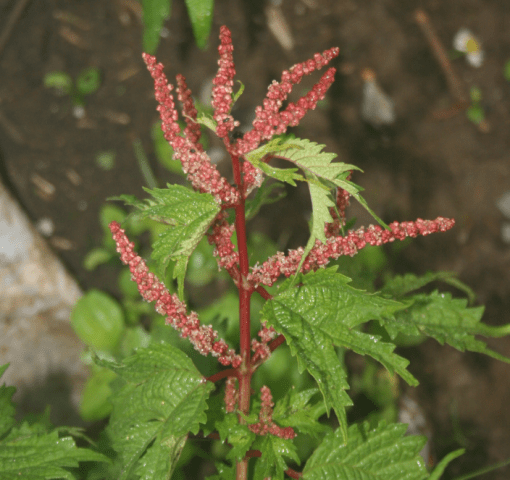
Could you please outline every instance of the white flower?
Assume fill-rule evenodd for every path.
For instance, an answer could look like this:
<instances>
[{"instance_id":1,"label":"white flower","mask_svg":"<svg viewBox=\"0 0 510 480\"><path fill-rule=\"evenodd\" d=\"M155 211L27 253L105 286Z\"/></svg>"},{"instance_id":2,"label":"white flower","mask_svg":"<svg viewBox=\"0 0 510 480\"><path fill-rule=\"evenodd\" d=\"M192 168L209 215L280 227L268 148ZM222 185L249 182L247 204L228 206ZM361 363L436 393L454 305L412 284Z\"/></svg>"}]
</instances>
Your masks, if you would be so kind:
<instances>
[{"instance_id":1,"label":"white flower","mask_svg":"<svg viewBox=\"0 0 510 480\"><path fill-rule=\"evenodd\" d=\"M463 28L456 33L453 42L453 46L455 50L466 53L466 59L470 65L477 68L482 65L484 58L484 54L479 41L470 30Z\"/></svg>"}]
</instances>

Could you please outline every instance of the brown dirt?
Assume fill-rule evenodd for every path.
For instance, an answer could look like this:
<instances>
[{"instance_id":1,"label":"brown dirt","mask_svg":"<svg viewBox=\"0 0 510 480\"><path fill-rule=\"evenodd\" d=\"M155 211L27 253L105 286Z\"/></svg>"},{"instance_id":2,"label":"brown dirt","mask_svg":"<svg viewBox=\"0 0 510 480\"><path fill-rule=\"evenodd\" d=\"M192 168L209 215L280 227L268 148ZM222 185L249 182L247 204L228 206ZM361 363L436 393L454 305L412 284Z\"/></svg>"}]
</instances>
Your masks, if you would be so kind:
<instances>
[{"instance_id":1,"label":"brown dirt","mask_svg":"<svg viewBox=\"0 0 510 480\"><path fill-rule=\"evenodd\" d=\"M294 35L295 49L286 53L268 30L262 8L255 2L217 1L213 30L207 51L199 51L194 45L183 2L175 1L167 35L157 53L170 77L182 72L196 93L215 72L218 25L225 24L232 28L238 76L247 87L235 115L249 123L251 110L261 102L268 84L285 68L333 45L341 48L336 82L329 93L327 107L308 114L295 134L326 144L342 161L360 166L366 172L353 179L366 188L366 200L385 221L454 216L458 223L450 233L418 239L404 251L395 269L420 273L436 269L453 270L477 292L479 304L486 304L485 322L496 326L507 322L510 303L510 247L501 241L500 230L503 219L494 203L510 186L510 86L503 76L503 66L510 56L510 4L477 0L460 0L455 2L383 0L379 2L319 0L283 1L283 13ZM97 287L111 291L116 269L106 266L90 274L81 267L85 253L102 242L97 213L107 197L125 193L142 196L142 181L133 150L133 139L140 138L161 184L174 179L155 162L149 128L157 118L151 80L141 60L141 24L127 0L74 2L55 0L29 3L0 57L0 155L3 160L2 171L33 221L49 216L56 225L51 244L84 288ZM450 466L446 478L510 458L510 366L475 354L463 354L429 341L413 352L412 368L422 384L415 393L429 416L438 458L463 443L469 452ZM447 50L460 27L471 28L481 40L487 57L482 67L474 70L461 57L452 64L467 92L471 86L480 87L490 131L483 133L460 112L448 119L437 120L433 113L454 103L443 74L413 17L418 6L426 10ZM87 99L86 118L80 121L72 116L70 100L43 88L43 74L60 69L74 76L89 65L99 67L104 77L99 91ZM375 130L361 120L362 69L372 67L382 87L395 101L397 120L393 126ZM277 239L282 227L307 232L304 216L294 210L298 196L272 215L266 216L256 224ZM116 168L106 173L94 163L98 151L115 150ZM488 341L496 351L510 356L510 338ZM0 29L16 2L3 0L0 5ZM44 194L34 181L36 175L55 186L54 194ZM478 478L503 480L510 476L510 466ZM355 204L350 211L364 225L372 220ZM306 232L290 237L288 247L306 242ZM61 20L62 12L78 17L79 23ZM72 182L69 171L75 171L82 181Z\"/></svg>"}]
</instances>

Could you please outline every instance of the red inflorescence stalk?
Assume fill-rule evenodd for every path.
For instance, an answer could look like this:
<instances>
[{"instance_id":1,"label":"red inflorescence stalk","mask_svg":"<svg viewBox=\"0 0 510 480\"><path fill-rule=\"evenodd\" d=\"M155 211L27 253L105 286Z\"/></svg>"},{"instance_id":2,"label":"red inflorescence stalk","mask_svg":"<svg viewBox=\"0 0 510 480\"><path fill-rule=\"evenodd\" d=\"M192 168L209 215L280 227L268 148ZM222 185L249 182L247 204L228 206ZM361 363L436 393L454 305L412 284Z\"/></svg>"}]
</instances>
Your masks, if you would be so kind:
<instances>
[{"instance_id":1,"label":"red inflorescence stalk","mask_svg":"<svg viewBox=\"0 0 510 480\"><path fill-rule=\"evenodd\" d=\"M134 250L134 243L129 241L124 231L115 220L109 226L117 246L117 250L121 255L121 259L124 264L128 265L132 275L132 279L136 282L140 293L144 299L150 302L155 301L155 310L166 317L166 322L172 326L181 333L181 337L188 338L196 350L205 356L211 354L216 357L221 364L225 366L231 365L236 369L241 363L241 357L236 355L234 350L229 348L225 341L221 339L217 340L218 333L210 326L202 326L195 311L187 314L185 303L180 301L176 294L170 294L164 285L154 274L150 273L144 261Z\"/></svg>"},{"instance_id":2,"label":"red inflorescence stalk","mask_svg":"<svg viewBox=\"0 0 510 480\"><path fill-rule=\"evenodd\" d=\"M408 237L415 237L419 235L426 235L437 232L444 232L453 227L456 222L452 219L439 217L435 220L426 220L418 219L414 222L394 222L389 225L391 230L386 230L379 226L362 227L355 231L349 231L345 237L337 236L328 238L326 243L322 243L318 240L302 265L301 272L307 272L327 265L331 259L336 259L344 255L353 256L361 249L368 245L380 245L397 240L402 240ZM268 286L272 286L281 275L288 277L295 274L305 249L301 247L295 250L290 250L287 256L279 252L261 265L253 267L248 279L255 286L262 284Z\"/></svg>"}]
</instances>

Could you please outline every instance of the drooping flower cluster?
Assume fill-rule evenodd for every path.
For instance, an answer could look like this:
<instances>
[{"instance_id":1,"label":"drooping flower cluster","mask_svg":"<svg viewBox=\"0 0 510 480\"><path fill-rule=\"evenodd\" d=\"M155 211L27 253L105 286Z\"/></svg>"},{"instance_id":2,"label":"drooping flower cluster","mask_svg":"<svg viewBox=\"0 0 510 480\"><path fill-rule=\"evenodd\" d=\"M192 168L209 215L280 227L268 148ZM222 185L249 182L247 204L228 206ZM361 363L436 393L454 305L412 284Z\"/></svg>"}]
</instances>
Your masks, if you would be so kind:
<instances>
[{"instance_id":1,"label":"drooping flower cluster","mask_svg":"<svg viewBox=\"0 0 510 480\"><path fill-rule=\"evenodd\" d=\"M318 240L303 263L301 271L305 273L327 265L331 259L336 259L343 255L353 256L361 249L368 245L377 246L390 242L420 235L426 235L437 232L444 232L452 228L455 223L453 219L438 217L435 221L418 219L414 222L394 222L389 225L391 230L386 230L379 226L370 225L367 229L362 227L354 231L349 231L345 237L339 236L330 236L325 244ZM247 279L255 285L272 286L281 275L288 277L295 274L305 250L301 247L295 250L290 250L287 256L280 251L260 266L254 266Z\"/></svg>"},{"instance_id":2,"label":"drooping flower cluster","mask_svg":"<svg viewBox=\"0 0 510 480\"><path fill-rule=\"evenodd\" d=\"M272 400L272 395L270 389L266 386L261 387L261 409L259 413L259 422L255 424L247 425L250 430L258 435L264 435L271 434L278 437L286 439L293 439L296 435L296 434L292 427L281 427L275 424L272 419L274 404Z\"/></svg>"},{"instance_id":3,"label":"drooping flower cluster","mask_svg":"<svg viewBox=\"0 0 510 480\"><path fill-rule=\"evenodd\" d=\"M141 296L148 302L156 301L155 308L157 312L166 317L166 322L179 331L182 338L188 338L196 350L205 356L211 354L216 357L221 364L225 366L231 365L236 369L241 363L241 357L235 354L234 350L229 348L224 339L217 340L218 333L210 326L201 326L196 312L191 312L188 316L185 303L181 302L176 294L170 294L164 285L154 274L150 273L145 261L134 251L134 243L129 241L125 232L115 220L109 226L121 257L121 261L128 266L132 275L132 280L136 282Z\"/></svg>"}]
</instances>

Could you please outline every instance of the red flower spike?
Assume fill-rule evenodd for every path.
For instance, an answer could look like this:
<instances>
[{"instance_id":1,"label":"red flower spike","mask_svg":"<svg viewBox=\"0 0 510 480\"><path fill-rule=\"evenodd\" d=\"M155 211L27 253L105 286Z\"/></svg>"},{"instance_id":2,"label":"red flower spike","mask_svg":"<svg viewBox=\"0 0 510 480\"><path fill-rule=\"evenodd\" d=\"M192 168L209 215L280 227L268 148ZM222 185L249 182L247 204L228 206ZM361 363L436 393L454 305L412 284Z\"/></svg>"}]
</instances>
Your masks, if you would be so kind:
<instances>
[{"instance_id":1,"label":"red flower spike","mask_svg":"<svg viewBox=\"0 0 510 480\"><path fill-rule=\"evenodd\" d=\"M155 57L143 53L143 58L154 80L155 88L155 97L159 104L158 108L162 122L162 128L165 138L174 149L174 158L181 161L183 170L194 189L200 192L212 194L218 203L233 204L239 202L239 192L229 184L227 180L221 176L199 143L196 128L188 123L184 133L185 137L180 136L181 131L177 121L178 115L171 91L174 87L169 84L163 70L163 65L156 62ZM177 77L180 84L179 93L184 102L184 112L195 116L194 107L190 104L191 94L182 78Z\"/></svg>"},{"instance_id":2,"label":"red flower spike","mask_svg":"<svg viewBox=\"0 0 510 480\"><path fill-rule=\"evenodd\" d=\"M216 221L212 228L212 233L208 235L208 240L211 245L214 244L215 248L213 254L217 259L219 268L225 268L227 271L239 264L239 254L235 250L235 246L231 239L236 225L231 225L226 221L227 214L224 212Z\"/></svg>"},{"instance_id":3,"label":"red flower spike","mask_svg":"<svg viewBox=\"0 0 510 480\"><path fill-rule=\"evenodd\" d=\"M321 54L315 54L313 59L293 66L289 71L284 71L280 83L274 81L270 86L262 107L257 107L255 111L256 117L253 123L253 130L246 133L236 146L236 154L241 155L257 148L262 140L270 140L273 135L284 133L289 125L294 126L303 117L307 110L315 108L317 102L322 98L332 82L335 69L330 69L305 97L301 98L296 104L290 104L283 113L279 110L291 91L294 85L299 83L303 77L326 65L339 54L339 49L335 47L325 51Z\"/></svg>"},{"instance_id":4,"label":"red flower spike","mask_svg":"<svg viewBox=\"0 0 510 480\"><path fill-rule=\"evenodd\" d=\"M331 259L336 259L343 255L353 256L361 249L368 245L380 245L409 237L447 231L453 227L456 222L452 219L438 217L435 221L418 219L414 222L394 222L389 225L391 231L386 230L379 226L370 226L366 229L362 227L355 231L349 231L345 237L337 236L328 238L326 243L322 243L318 240L302 265L301 272L305 273L326 266ZM281 275L288 277L295 274L305 249L301 247L295 250L290 250L286 257L281 251L269 259L262 265L253 267L248 279L254 286L263 285L272 286Z\"/></svg>"},{"instance_id":5,"label":"red flower spike","mask_svg":"<svg viewBox=\"0 0 510 480\"><path fill-rule=\"evenodd\" d=\"M272 326L267 327L267 322L263 320L261 329L258 333L258 335L261 339L260 343L257 339L252 339L251 345L254 355L252 360L258 362L266 360L271 355L271 351L268 345L269 341L270 342L276 337L277 333Z\"/></svg>"},{"instance_id":6,"label":"red flower spike","mask_svg":"<svg viewBox=\"0 0 510 480\"><path fill-rule=\"evenodd\" d=\"M259 414L259 422L255 424L247 425L250 430L258 435L267 435L268 433L281 438L288 439L293 439L296 435L292 427L281 428L272 421L273 408L274 404L272 400L272 395L270 389L266 386L261 387L261 408Z\"/></svg>"},{"instance_id":7,"label":"red flower spike","mask_svg":"<svg viewBox=\"0 0 510 480\"><path fill-rule=\"evenodd\" d=\"M220 39L221 43L218 49L220 55L218 72L213 81L214 86L212 92L212 105L214 109L213 117L217 124L216 133L218 137L222 138L227 146L231 144L227 135L238 125L230 114L231 106L232 108L233 79L236 73L233 58L233 48L231 34L230 30L225 26L220 27Z\"/></svg>"},{"instance_id":8,"label":"red flower spike","mask_svg":"<svg viewBox=\"0 0 510 480\"><path fill-rule=\"evenodd\" d=\"M224 401L226 410L227 413L231 413L235 411L237 407L238 403L238 390L236 387L237 379L233 377L229 377L226 381Z\"/></svg>"},{"instance_id":9,"label":"red flower spike","mask_svg":"<svg viewBox=\"0 0 510 480\"><path fill-rule=\"evenodd\" d=\"M129 266L132 275L132 279L136 282L140 293L145 300L150 302L155 301L155 310L160 314L166 316L166 322L182 333L181 338L188 338L196 350L205 356L211 354L216 357L221 364L225 366L231 365L236 369L241 363L241 357L222 340L216 340L218 333L210 326L201 326L196 312L187 313L185 304L179 300L176 294L171 295L164 285L154 274L150 273L144 261L134 250L134 243L129 241L124 231L115 220L109 226L121 257L122 262Z\"/></svg>"},{"instance_id":10,"label":"red flower spike","mask_svg":"<svg viewBox=\"0 0 510 480\"><path fill-rule=\"evenodd\" d=\"M192 142L199 151L203 151L203 146L199 143L201 136L201 131L200 124L196 123L197 113L191 94L191 90L187 86L185 77L180 74L176 76L178 98L183 106L182 112L187 126L184 130L184 136Z\"/></svg>"}]
</instances>

